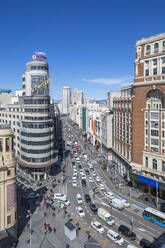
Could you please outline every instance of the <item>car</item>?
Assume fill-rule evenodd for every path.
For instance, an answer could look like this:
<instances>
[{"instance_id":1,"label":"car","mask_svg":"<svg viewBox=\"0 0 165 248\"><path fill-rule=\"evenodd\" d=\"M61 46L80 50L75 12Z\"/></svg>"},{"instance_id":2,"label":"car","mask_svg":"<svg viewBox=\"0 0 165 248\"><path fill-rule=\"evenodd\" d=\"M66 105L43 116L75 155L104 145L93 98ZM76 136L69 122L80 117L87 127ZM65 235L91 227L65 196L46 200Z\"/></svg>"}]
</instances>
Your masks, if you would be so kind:
<instances>
[{"instance_id":1,"label":"car","mask_svg":"<svg viewBox=\"0 0 165 248\"><path fill-rule=\"evenodd\" d=\"M38 198L40 196L39 193L32 192L28 194L27 197L27 198L32 199Z\"/></svg>"},{"instance_id":2,"label":"car","mask_svg":"<svg viewBox=\"0 0 165 248\"><path fill-rule=\"evenodd\" d=\"M76 206L76 211L77 211L79 216L82 217L86 216L85 215L84 211L83 210L79 205L77 208Z\"/></svg>"},{"instance_id":3,"label":"car","mask_svg":"<svg viewBox=\"0 0 165 248\"><path fill-rule=\"evenodd\" d=\"M100 180L101 182L100 177L97 176L96 179L97 182L100 182Z\"/></svg>"},{"instance_id":4,"label":"car","mask_svg":"<svg viewBox=\"0 0 165 248\"><path fill-rule=\"evenodd\" d=\"M63 202L65 206L69 206L70 205L70 201L68 200L67 200L63 201Z\"/></svg>"},{"instance_id":5,"label":"car","mask_svg":"<svg viewBox=\"0 0 165 248\"><path fill-rule=\"evenodd\" d=\"M100 190L104 190L105 188L103 184L100 184L99 186Z\"/></svg>"},{"instance_id":6,"label":"car","mask_svg":"<svg viewBox=\"0 0 165 248\"><path fill-rule=\"evenodd\" d=\"M72 178L73 181L76 180L77 176L74 174Z\"/></svg>"},{"instance_id":7,"label":"car","mask_svg":"<svg viewBox=\"0 0 165 248\"><path fill-rule=\"evenodd\" d=\"M86 179L86 178L85 174L82 174L81 177L82 179Z\"/></svg>"},{"instance_id":8,"label":"car","mask_svg":"<svg viewBox=\"0 0 165 248\"><path fill-rule=\"evenodd\" d=\"M113 200L114 196L111 192L104 192L104 194L107 198L111 200L112 198Z\"/></svg>"},{"instance_id":9,"label":"car","mask_svg":"<svg viewBox=\"0 0 165 248\"><path fill-rule=\"evenodd\" d=\"M92 213L97 213L98 211L98 209L94 203L92 203L88 206L90 206L90 209L94 212Z\"/></svg>"},{"instance_id":10,"label":"car","mask_svg":"<svg viewBox=\"0 0 165 248\"><path fill-rule=\"evenodd\" d=\"M77 181L75 180L72 181L72 186L75 187L77 186Z\"/></svg>"},{"instance_id":11,"label":"car","mask_svg":"<svg viewBox=\"0 0 165 248\"><path fill-rule=\"evenodd\" d=\"M103 233L104 232L104 228L102 227L100 222L96 221L92 221L91 224L92 227L100 233Z\"/></svg>"},{"instance_id":12,"label":"car","mask_svg":"<svg viewBox=\"0 0 165 248\"><path fill-rule=\"evenodd\" d=\"M88 169L85 170L86 175L89 175L90 173Z\"/></svg>"},{"instance_id":13,"label":"car","mask_svg":"<svg viewBox=\"0 0 165 248\"><path fill-rule=\"evenodd\" d=\"M89 203L91 202L91 198L90 198L89 194L85 194L84 197L86 202Z\"/></svg>"},{"instance_id":14,"label":"car","mask_svg":"<svg viewBox=\"0 0 165 248\"><path fill-rule=\"evenodd\" d=\"M84 174L84 173L83 169L80 169L80 174Z\"/></svg>"},{"instance_id":15,"label":"car","mask_svg":"<svg viewBox=\"0 0 165 248\"><path fill-rule=\"evenodd\" d=\"M122 201L124 202L124 206L127 208L128 207L130 207L130 203L124 199Z\"/></svg>"},{"instance_id":16,"label":"car","mask_svg":"<svg viewBox=\"0 0 165 248\"><path fill-rule=\"evenodd\" d=\"M150 248L151 246L151 242L143 238L143 239L140 240L139 245L144 248Z\"/></svg>"},{"instance_id":17,"label":"car","mask_svg":"<svg viewBox=\"0 0 165 248\"><path fill-rule=\"evenodd\" d=\"M92 169L93 169L93 165L91 164L89 164L89 168Z\"/></svg>"},{"instance_id":18,"label":"car","mask_svg":"<svg viewBox=\"0 0 165 248\"><path fill-rule=\"evenodd\" d=\"M77 169L75 169L74 168L73 173L77 173Z\"/></svg>"},{"instance_id":19,"label":"car","mask_svg":"<svg viewBox=\"0 0 165 248\"><path fill-rule=\"evenodd\" d=\"M76 169L78 167L75 165L73 165L73 168Z\"/></svg>"},{"instance_id":20,"label":"car","mask_svg":"<svg viewBox=\"0 0 165 248\"><path fill-rule=\"evenodd\" d=\"M108 229L107 234L107 235L109 238L110 239L115 243L119 245L119 246L123 245L124 241L124 239L120 237L118 233L110 229Z\"/></svg>"},{"instance_id":21,"label":"car","mask_svg":"<svg viewBox=\"0 0 165 248\"><path fill-rule=\"evenodd\" d=\"M99 191L97 187L97 186L93 188L93 192L95 193L99 193Z\"/></svg>"},{"instance_id":22,"label":"car","mask_svg":"<svg viewBox=\"0 0 165 248\"><path fill-rule=\"evenodd\" d=\"M54 199L56 200L60 200L65 201L66 199L66 195L61 193L57 193L55 194L54 195Z\"/></svg>"},{"instance_id":23,"label":"car","mask_svg":"<svg viewBox=\"0 0 165 248\"><path fill-rule=\"evenodd\" d=\"M79 204L83 203L83 202L82 198L80 194L77 194L76 197L77 203Z\"/></svg>"},{"instance_id":24,"label":"car","mask_svg":"<svg viewBox=\"0 0 165 248\"><path fill-rule=\"evenodd\" d=\"M82 181L82 186L85 187L86 185L86 181L87 180L83 179L82 179L81 183Z\"/></svg>"},{"instance_id":25,"label":"car","mask_svg":"<svg viewBox=\"0 0 165 248\"><path fill-rule=\"evenodd\" d=\"M136 234L130 230L127 226L123 225L120 225L118 229L118 231L124 235L125 236L131 239L132 240L136 240Z\"/></svg>"},{"instance_id":26,"label":"car","mask_svg":"<svg viewBox=\"0 0 165 248\"><path fill-rule=\"evenodd\" d=\"M93 176L96 176L96 172L94 170L92 173Z\"/></svg>"},{"instance_id":27,"label":"car","mask_svg":"<svg viewBox=\"0 0 165 248\"><path fill-rule=\"evenodd\" d=\"M90 183L93 182L93 178L91 177L89 177L88 180Z\"/></svg>"}]
</instances>

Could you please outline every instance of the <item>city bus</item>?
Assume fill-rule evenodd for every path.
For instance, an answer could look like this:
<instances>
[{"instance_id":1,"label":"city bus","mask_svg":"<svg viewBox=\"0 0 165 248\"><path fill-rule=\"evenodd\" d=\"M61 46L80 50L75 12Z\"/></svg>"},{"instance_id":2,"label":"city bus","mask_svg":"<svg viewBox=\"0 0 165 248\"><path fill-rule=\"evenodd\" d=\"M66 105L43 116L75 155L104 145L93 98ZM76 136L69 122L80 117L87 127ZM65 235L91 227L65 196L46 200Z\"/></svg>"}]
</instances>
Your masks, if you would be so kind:
<instances>
[{"instance_id":1,"label":"city bus","mask_svg":"<svg viewBox=\"0 0 165 248\"><path fill-rule=\"evenodd\" d=\"M150 207L146 207L144 210L143 215L144 219L145 217L146 219L156 223L157 224L161 225L161 226L165 227L165 213L159 211Z\"/></svg>"}]
</instances>

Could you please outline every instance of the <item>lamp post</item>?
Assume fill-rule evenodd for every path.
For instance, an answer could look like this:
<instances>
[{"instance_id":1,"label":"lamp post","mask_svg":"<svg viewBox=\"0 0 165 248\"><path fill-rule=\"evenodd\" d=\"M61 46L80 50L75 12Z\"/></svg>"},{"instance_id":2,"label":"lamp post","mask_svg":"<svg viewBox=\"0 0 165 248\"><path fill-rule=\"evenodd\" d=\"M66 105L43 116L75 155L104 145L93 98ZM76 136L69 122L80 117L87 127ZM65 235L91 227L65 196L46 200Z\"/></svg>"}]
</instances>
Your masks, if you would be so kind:
<instances>
[{"instance_id":1,"label":"lamp post","mask_svg":"<svg viewBox=\"0 0 165 248\"><path fill-rule=\"evenodd\" d=\"M31 242L32 244L31 240L32 242L31 237L31 230L32 232L31 225L32 225L31 220L31 213L29 209L28 211L30 219L30 248L31 248Z\"/></svg>"},{"instance_id":2,"label":"lamp post","mask_svg":"<svg viewBox=\"0 0 165 248\"><path fill-rule=\"evenodd\" d=\"M158 185L158 181L156 181L156 204L157 210L159 207L159 196Z\"/></svg>"}]
</instances>

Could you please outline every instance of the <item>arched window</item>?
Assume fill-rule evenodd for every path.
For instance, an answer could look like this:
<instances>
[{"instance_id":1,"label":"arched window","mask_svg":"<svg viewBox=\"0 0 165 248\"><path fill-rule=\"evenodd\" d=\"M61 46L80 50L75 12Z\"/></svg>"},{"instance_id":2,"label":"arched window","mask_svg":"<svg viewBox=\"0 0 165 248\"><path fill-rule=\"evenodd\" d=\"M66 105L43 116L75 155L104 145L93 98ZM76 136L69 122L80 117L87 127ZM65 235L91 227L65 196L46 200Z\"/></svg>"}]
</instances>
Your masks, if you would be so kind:
<instances>
[{"instance_id":1,"label":"arched window","mask_svg":"<svg viewBox=\"0 0 165 248\"><path fill-rule=\"evenodd\" d=\"M146 51L150 51L150 45L147 45L146 47Z\"/></svg>"},{"instance_id":2,"label":"arched window","mask_svg":"<svg viewBox=\"0 0 165 248\"><path fill-rule=\"evenodd\" d=\"M148 168L148 157L145 157L145 167Z\"/></svg>"},{"instance_id":3,"label":"arched window","mask_svg":"<svg viewBox=\"0 0 165 248\"><path fill-rule=\"evenodd\" d=\"M157 170L157 160L155 159L153 159L153 164L152 162L153 166L153 170Z\"/></svg>"},{"instance_id":4,"label":"arched window","mask_svg":"<svg viewBox=\"0 0 165 248\"><path fill-rule=\"evenodd\" d=\"M162 46L164 49L165 47L165 41L163 41Z\"/></svg>"},{"instance_id":5,"label":"arched window","mask_svg":"<svg viewBox=\"0 0 165 248\"><path fill-rule=\"evenodd\" d=\"M155 43L154 45L154 49L159 49L159 43Z\"/></svg>"}]
</instances>

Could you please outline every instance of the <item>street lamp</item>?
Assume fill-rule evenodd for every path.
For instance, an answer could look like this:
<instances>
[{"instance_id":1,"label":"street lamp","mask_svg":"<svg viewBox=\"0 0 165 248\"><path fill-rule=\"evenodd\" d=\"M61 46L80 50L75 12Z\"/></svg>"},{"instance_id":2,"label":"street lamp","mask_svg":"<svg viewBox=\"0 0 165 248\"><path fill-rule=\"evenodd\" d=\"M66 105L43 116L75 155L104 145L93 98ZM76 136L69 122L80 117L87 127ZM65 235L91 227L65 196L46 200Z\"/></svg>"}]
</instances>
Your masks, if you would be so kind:
<instances>
[{"instance_id":1,"label":"street lamp","mask_svg":"<svg viewBox=\"0 0 165 248\"><path fill-rule=\"evenodd\" d=\"M31 248L31 240L32 242L31 237L31 229L32 231L31 227L32 223L31 222L31 213L29 209L28 211L30 219L30 248Z\"/></svg>"},{"instance_id":2,"label":"street lamp","mask_svg":"<svg viewBox=\"0 0 165 248\"><path fill-rule=\"evenodd\" d=\"M158 185L158 181L156 181L156 204L157 210L159 207L159 196Z\"/></svg>"}]
</instances>

